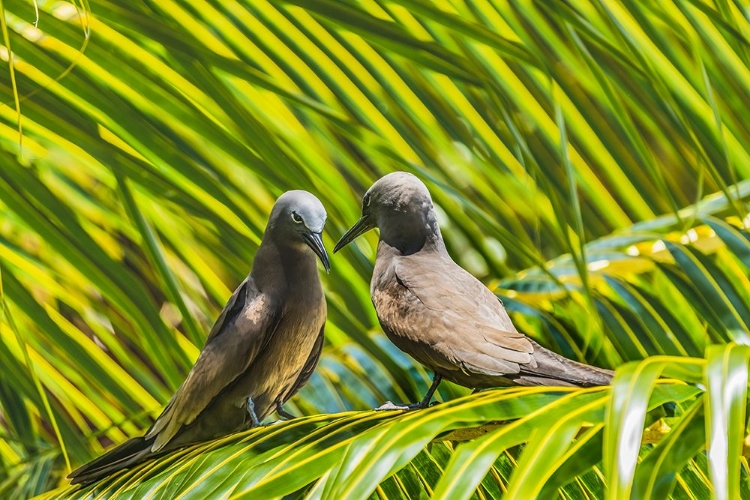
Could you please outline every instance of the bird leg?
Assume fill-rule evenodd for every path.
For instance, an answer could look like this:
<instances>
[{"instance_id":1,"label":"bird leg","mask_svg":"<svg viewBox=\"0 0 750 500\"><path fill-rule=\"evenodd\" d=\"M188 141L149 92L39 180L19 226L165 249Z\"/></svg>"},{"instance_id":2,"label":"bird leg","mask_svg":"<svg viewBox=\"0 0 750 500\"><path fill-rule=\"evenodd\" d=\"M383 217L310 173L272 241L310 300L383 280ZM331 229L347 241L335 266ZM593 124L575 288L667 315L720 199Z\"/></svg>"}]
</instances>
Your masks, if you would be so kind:
<instances>
[{"instance_id":1,"label":"bird leg","mask_svg":"<svg viewBox=\"0 0 750 500\"><path fill-rule=\"evenodd\" d=\"M278 400L276 403L276 411L278 415L288 420L290 420L296 418L293 414L290 413L283 409L282 403Z\"/></svg>"},{"instance_id":2,"label":"bird leg","mask_svg":"<svg viewBox=\"0 0 750 500\"><path fill-rule=\"evenodd\" d=\"M248 397L247 404L247 409L253 424L253 427L256 427L260 425L260 422L255 412L255 408L254 403L252 399L252 397Z\"/></svg>"},{"instance_id":3,"label":"bird leg","mask_svg":"<svg viewBox=\"0 0 750 500\"><path fill-rule=\"evenodd\" d=\"M424 408L428 407L433 396L438 387L442 380L442 376L438 373L434 373L433 381L424 398L419 404L418 408Z\"/></svg>"},{"instance_id":4,"label":"bird leg","mask_svg":"<svg viewBox=\"0 0 750 500\"><path fill-rule=\"evenodd\" d=\"M441 375L437 373L434 373L433 381L425 396L421 402L404 405L396 405L389 401L375 409L378 411L387 410L410 410L421 409L429 407L430 402L442 379Z\"/></svg>"}]
</instances>

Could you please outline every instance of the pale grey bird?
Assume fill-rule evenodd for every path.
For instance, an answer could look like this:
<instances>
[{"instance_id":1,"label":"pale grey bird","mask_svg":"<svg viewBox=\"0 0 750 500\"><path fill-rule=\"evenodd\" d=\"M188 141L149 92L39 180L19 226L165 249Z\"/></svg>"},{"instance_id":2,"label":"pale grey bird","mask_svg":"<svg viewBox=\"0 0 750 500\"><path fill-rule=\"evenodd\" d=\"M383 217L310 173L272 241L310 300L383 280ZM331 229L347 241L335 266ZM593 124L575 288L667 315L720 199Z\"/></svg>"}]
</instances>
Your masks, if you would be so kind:
<instances>
[{"instance_id":1,"label":"pale grey bird","mask_svg":"<svg viewBox=\"0 0 750 500\"><path fill-rule=\"evenodd\" d=\"M476 389L512 385L559 385L584 387L610 384L612 372L575 362L546 349L516 330L501 301L477 279L454 262L447 251L441 234L430 194L424 183L415 176L405 172L396 172L387 175L375 182L363 197L362 217L337 243L334 253L362 234L376 227L381 231L371 285L371 297L380 323L387 336L397 347L434 372L433 383L424 399L419 403L405 406L385 405L381 409L427 407L442 378L463 386Z\"/></svg>"},{"instance_id":2,"label":"pale grey bird","mask_svg":"<svg viewBox=\"0 0 750 500\"><path fill-rule=\"evenodd\" d=\"M309 192L296 190L283 193L275 203L249 275L234 292L208 335L205 345L189 374L156 421L144 436L131 439L69 474L72 483L88 483L162 453L194 443L213 439L257 425L275 410L284 417L292 417L281 408L309 379L319 359L323 343L327 307L317 268L316 255L328 272L330 264L321 236L327 214L320 201Z\"/></svg>"}]
</instances>

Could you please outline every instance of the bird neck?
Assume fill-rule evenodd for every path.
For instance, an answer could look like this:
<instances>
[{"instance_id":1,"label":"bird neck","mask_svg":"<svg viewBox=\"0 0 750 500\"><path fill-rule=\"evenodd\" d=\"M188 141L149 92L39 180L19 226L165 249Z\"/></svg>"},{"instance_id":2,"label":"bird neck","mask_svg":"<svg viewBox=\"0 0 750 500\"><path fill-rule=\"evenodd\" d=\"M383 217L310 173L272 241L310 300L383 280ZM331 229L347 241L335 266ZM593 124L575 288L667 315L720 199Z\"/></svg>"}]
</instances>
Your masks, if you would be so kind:
<instances>
[{"instance_id":1,"label":"bird neck","mask_svg":"<svg viewBox=\"0 0 750 500\"><path fill-rule=\"evenodd\" d=\"M409 255L419 252L431 252L443 254L448 254L439 228L434 208L423 211L409 212L400 212L379 222L380 234L379 253L383 245L383 251L395 250L402 255Z\"/></svg>"},{"instance_id":2,"label":"bird neck","mask_svg":"<svg viewBox=\"0 0 750 500\"><path fill-rule=\"evenodd\" d=\"M311 292L316 292L322 290L318 273L316 257L313 251L303 243L279 243L270 238L264 238L254 258L251 275L255 284L262 293L283 296L288 299L302 294L309 296Z\"/></svg>"}]
</instances>

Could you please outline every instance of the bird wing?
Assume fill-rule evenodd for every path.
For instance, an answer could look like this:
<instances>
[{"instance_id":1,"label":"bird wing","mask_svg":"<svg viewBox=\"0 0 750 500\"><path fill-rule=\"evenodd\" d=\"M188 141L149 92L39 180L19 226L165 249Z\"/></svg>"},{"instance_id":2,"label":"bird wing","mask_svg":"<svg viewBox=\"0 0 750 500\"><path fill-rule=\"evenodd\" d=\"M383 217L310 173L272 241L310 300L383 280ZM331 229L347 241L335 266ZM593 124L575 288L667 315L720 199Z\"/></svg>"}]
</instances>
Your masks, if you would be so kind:
<instances>
[{"instance_id":1,"label":"bird wing","mask_svg":"<svg viewBox=\"0 0 750 500\"><path fill-rule=\"evenodd\" d=\"M325 324L321 328L317 338L309 356L302 370L288 392L279 400L283 404L294 396L309 380L317 365L321 355L324 341L324 330Z\"/></svg>"},{"instance_id":2,"label":"bird wing","mask_svg":"<svg viewBox=\"0 0 750 500\"><path fill-rule=\"evenodd\" d=\"M468 374L501 375L519 373L519 365L532 362L533 347L528 338L517 332L499 299L479 281L447 257L415 254L395 258L393 269L395 281L372 294L381 324L396 337L409 344L407 352L414 349L414 358L428 366L453 371L458 369Z\"/></svg>"},{"instance_id":3,"label":"bird wing","mask_svg":"<svg viewBox=\"0 0 750 500\"><path fill-rule=\"evenodd\" d=\"M219 394L247 369L272 336L281 318L281 310L269 297L258 290L249 275L235 291L217 320L208 337L205 346L187 377L167 406L146 435L147 439L156 437L151 451L157 451L162 448L175 436L182 426L190 424L210 403Z\"/></svg>"}]
</instances>

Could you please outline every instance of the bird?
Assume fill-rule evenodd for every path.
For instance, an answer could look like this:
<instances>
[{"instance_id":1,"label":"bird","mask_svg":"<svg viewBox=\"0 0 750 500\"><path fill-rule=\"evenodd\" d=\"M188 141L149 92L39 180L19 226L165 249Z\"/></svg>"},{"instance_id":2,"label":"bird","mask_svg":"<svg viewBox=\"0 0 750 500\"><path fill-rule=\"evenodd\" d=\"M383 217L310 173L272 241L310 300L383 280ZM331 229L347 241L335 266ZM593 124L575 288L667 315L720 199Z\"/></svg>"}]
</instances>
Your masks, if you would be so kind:
<instances>
[{"instance_id":1,"label":"bird","mask_svg":"<svg viewBox=\"0 0 750 500\"><path fill-rule=\"evenodd\" d=\"M408 172L392 172L380 178L365 193L362 200L362 216L339 240L334 249L334 254L370 229L378 228L380 233L370 288L372 301L381 327L391 342L434 373L432 384L421 402L398 406L388 402L378 409L415 409L427 407L440 383L444 379L475 390L512 385L529 386L543 385L588 387L611 384L612 372L573 361L543 347L516 329L500 299L475 277L453 261L445 246L429 190L419 178Z\"/></svg>"},{"instance_id":2,"label":"bird","mask_svg":"<svg viewBox=\"0 0 750 500\"><path fill-rule=\"evenodd\" d=\"M70 473L71 484L89 484L113 473L169 451L199 442L206 441L256 426L274 411L286 418L293 417L281 407L308 382L319 360L323 345L327 306L318 271L316 258L320 260L326 272L330 271L330 261L322 240L322 234L327 215L322 203L308 191L294 190L283 193L274 204L249 274L235 290L210 331L200 354L186 378L157 419L143 436L132 438L96 459Z\"/></svg>"}]
</instances>

